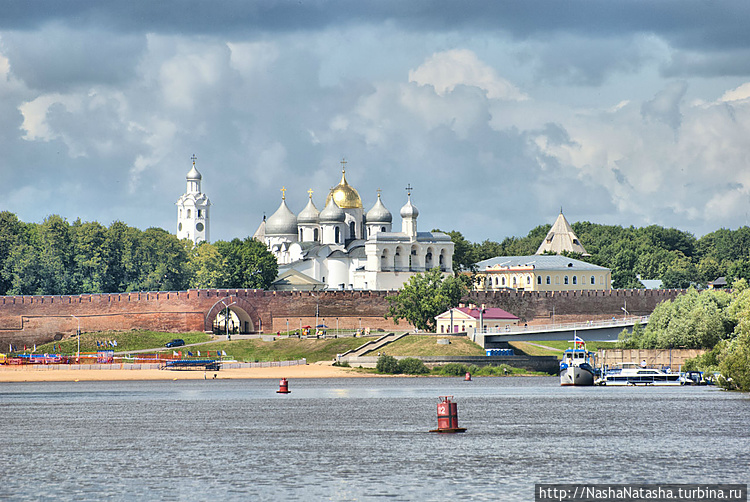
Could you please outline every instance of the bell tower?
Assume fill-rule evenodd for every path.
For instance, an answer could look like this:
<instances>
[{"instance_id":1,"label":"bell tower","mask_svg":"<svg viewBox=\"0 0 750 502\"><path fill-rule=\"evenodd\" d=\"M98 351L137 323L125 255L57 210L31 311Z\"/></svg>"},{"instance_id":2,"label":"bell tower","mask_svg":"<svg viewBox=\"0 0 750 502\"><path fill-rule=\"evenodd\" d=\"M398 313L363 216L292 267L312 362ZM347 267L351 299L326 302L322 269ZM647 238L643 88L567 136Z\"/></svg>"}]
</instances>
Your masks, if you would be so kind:
<instances>
[{"instance_id":1,"label":"bell tower","mask_svg":"<svg viewBox=\"0 0 750 502\"><path fill-rule=\"evenodd\" d=\"M195 166L197 158L194 154L191 158L193 166L186 176L187 186L186 193L181 196L176 203L177 207L177 238L182 239L189 239L196 245L204 241L208 242L210 238L210 225L209 210L211 203L207 196L201 192L201 186L202 176Z\"/></svg>"}]
</instances>

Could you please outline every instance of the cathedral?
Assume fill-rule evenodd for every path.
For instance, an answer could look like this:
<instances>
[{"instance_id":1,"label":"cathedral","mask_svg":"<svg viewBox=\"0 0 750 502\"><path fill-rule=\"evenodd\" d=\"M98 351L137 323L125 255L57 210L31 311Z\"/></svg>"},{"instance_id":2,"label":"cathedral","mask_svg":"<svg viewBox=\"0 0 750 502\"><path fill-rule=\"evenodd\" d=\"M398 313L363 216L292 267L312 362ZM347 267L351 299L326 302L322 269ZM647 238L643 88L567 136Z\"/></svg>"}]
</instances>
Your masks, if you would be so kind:
<instances>
[{"instance_id":1,"label":"cathedral","mask_svg":"<svg viewBox=\"0 0 750 502\"><path fill-rule=\"evenodd\" d=\"M308 190L308 202L299 214L293 213L286 203L286 190L282 188L281 204L274 214L263 220L253 238L264 243L277 259L280 273L271 288L279 290L396 290L413 275L437 267L445 273L452 273L453 243L448 235L438 232L417 232L417 219L419 212L411 200L411 187L407 187L407 201L400 211L401 232L393 232L393 216L383 203L378 189L377 199L371 209L365 213L359 192L346 181L346 161L342 161L342 179L327 195L323 209L319 211L313 200L313 190Z\"/></svg>"}]
</instances>

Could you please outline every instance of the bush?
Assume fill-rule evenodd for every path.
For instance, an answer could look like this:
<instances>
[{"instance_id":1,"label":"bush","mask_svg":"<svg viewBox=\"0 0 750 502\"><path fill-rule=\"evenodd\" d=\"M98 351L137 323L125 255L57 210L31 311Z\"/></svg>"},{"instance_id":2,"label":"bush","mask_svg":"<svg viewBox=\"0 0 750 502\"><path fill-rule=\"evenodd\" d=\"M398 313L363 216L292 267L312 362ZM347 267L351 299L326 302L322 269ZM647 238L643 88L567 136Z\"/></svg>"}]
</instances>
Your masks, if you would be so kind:
<instances>
[{"instance_id":1,"label":"bush","mask_svg":"<svg viewBox=\"0 0 750 502\"><path fill-rule=\"evenodd\" d=\"M429 372L428 368L424 364L421 360L414 358L406 358L398 361L398 367L399 373L414 375L425 374Z\"/></svg>"},{"instance_id":2,"label":"bush","mask_svg":"<svg viewBox=\"0 0 750 502\"><path fill-rule=\"evenodd\" d=\"M381 355L378 359L376 365L376 369L379 373L394 374L399 373L399 364L395 357L387 355Z\"/></svg>"},{"instance_id":3,"label":"bush","mask_svg":"<svg viewBox=\"0 0 750 502\"><path fill-rule=\"evenodd\" d=\"M445 365L444 365L437 368L437 372L444 375L449 376L463 376L469 370L467 366L463 364L459 363L450 363Z\"/></svg>"}]
</instances>

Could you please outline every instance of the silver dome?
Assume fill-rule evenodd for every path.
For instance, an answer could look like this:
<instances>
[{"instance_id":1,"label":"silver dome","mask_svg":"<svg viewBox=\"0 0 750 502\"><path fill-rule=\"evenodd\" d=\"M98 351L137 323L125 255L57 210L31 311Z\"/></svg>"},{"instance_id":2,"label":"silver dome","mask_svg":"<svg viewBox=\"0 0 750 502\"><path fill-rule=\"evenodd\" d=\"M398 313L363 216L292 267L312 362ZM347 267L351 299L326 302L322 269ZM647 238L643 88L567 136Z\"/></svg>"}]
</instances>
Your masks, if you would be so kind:
<instances>
[{"instance_id":1,"label":"silver dome","mask_svg":"<svg viewBox=\"0 0 750 502\"><path fill-rule=\"evenodd\" d=\"M383 205L381 199L380 194L378 194L377 200L375 204L366 214L366 223L392 223L392 215L390 211Z\"/></svg>"},{"instance_id":2,"label":"silver dome","mask_svg":"<svg viewBox=\"0 0 750 502\"><path fill-rule=\"evenodd\" d=\"M400 209L400 214L402 218L416 218L419 214L418 209L411 202L410 194L407 203Z\"/></svg>"},{"instance_id":3,"label":"silver dome","mask_svg":"<svg viewBox=\"0 0 750 502\"><path fill-rule=\"evenodd\" d=\"M319 217L320 213L317 209L312 200L311 195L305 208L301 211L297 217L297 224L317 224L319 221Z\"/></svg>"},{"instance_id":4,"label":"silver dome","mask_svg":"<svg viewBox=\"0 0 750 502\"><path fill-rule=\"evenodd\" d=\"M329 201L327 206L320 213L319 217L321 223L331 223L344 222L346 217L345 213L337 204L333 197Z\"/></svg>"},{"instance_id":5,"label":"silver dome","mask_svg":"<svg viewBox=\"0 0 750 502\"><path fill-rule=\"evenodd\" d=\"M294 213L287 207L285 200L282 199L281 205L274 214L267 219L265 233L267 235L297 235L297 219Z\"/></svg>"}]
</instances>

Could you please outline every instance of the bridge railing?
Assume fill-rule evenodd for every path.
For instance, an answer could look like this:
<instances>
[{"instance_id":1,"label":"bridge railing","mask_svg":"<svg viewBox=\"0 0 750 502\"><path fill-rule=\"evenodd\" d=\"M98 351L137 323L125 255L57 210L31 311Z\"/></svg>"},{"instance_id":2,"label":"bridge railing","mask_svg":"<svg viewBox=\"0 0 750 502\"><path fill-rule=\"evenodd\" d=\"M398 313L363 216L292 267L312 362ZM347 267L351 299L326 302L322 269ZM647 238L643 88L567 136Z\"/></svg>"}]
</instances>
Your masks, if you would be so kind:
<instances>
[{"instance_id":1,"label":"bridge railing","mask_svg":"<svg viewBox=\"0 0 750 502\"><path fill-rule=\"evenodd\" d=\"M648 324L649 316L627 316L605 320L601 320L569 323L555 323L543 325L537 324L530 326L526 325L522 326L520 325L495 328L485 327L481 332L485 334L513 334L531 332L538 332L561 331L597 329L611 327L624 327L631 326L638 322L643 325Z\"/></svg>"}]
</instances>

